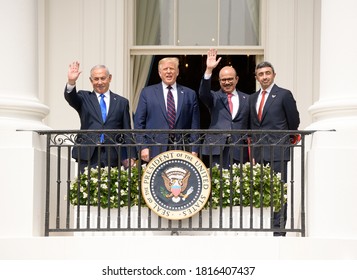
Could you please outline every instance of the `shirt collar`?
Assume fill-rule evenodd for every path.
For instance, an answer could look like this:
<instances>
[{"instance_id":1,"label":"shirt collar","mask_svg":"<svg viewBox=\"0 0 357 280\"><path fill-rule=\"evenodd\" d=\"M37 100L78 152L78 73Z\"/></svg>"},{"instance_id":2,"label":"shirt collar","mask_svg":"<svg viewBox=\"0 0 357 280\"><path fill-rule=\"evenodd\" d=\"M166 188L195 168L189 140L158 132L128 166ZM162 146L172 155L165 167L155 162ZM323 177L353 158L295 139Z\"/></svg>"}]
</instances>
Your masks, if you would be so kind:
<instances>
[{"instance_id":1,"label":"shirt collar","mask_svg":"<svg viewBox=\"0 0 357 280\"><path fill-rule=\"evenodd\" d=\"M236 89L232 92L230 93L234 96L238 96L238 93ZM226 94L228 94L227 92Z\"/></svg>"},{"instance_id":2,"label":"shirt collar","mask_svg":"<svg viewBox=\"0 0 357 280\"><path fill-rule=\"evenodd\" d=\"M272 89L272 88L274 85L274 83L273 83L265 90L268 95L271 91ZM262 93L263 89L262 90L261 88L260 93Z\"/></svg>"},{"instance_id":3,"label":"shirt collar","mask_svg":"<svg viewBox=\"0 0 357 280\"><path fill-rule=\"evenodd\" d=\"M162 83L163 89L166 90L169 85L168 85L163 82ZM176 90L177 84L176 86L176 82L172 85L171 86L173 90Z\"/></svg>"},{"instance_id":4,"label":"shirt collar","mask_svg":"<svg viewBox=\"0 0 357 280\"><path fill-rule=\"evenodd\" d=\"M104 93L104 96L108 98L109 96L109 91L108 91ZM97 96L97 98L99 98L101 94L96 92L95 92Z\"/></svg>"}]
</instances>

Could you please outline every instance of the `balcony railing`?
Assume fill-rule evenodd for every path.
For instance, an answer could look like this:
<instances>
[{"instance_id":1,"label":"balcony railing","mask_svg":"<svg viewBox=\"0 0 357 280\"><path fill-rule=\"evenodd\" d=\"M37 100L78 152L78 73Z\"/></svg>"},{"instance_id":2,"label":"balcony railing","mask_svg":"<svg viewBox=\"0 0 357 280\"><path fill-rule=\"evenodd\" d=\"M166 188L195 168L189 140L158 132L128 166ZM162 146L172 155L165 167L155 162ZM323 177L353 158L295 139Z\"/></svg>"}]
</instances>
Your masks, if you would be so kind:
<instances>
[{"instance_id":1,"label":"balcony railing","mask_svg":"<svg viewBox=\"0 0 357 280\"><path fill-rule=\"evenodd\" d=\"M231 130L72 130L62 131L48 130L36 132L46 137L46 196L45 235L64 233L77 234L105 232L115 234L126 232L137 234L185 234L224 233L266 235L276 232L284 232L305 237L305 137L315 131ZM183 212L188 218L166 218L164 213L169 213L171 209L162 209L158 211L148 204L148 199L142 195L146 169L156 167L155 160L147 162L142 161L139 155L144 148L149 149L159 162L162 152L168 151L176 152L178 156L196 151L198 155L187 158L195 158L206 167L210 178L210 192L200 209L193 207ZM166 197L174 196L183 203L184 192L174 195L165 189ZM274 216L276 212L281 214L279 227L274 226ZM286 225L282 227L284 210L288 211ZM130 165L126 158L135 158L135 165ZM96 159L91 166L86 159L91 157ZM300 135L302 139L296 143L295 135ZM104 135L104 144L99 140ZM72 159L73 154L78 160Z\"/></svg>"}]
</instances>

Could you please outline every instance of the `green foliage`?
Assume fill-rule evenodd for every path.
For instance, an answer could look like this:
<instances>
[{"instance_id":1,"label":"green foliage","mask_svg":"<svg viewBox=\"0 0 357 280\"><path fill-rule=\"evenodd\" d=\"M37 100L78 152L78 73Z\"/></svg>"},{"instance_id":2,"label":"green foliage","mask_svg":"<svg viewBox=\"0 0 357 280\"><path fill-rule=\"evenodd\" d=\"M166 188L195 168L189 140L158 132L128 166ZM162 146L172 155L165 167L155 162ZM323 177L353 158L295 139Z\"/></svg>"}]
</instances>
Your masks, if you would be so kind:
<instances>
[{"instance_id":1,"label":"green foliage","mask_svg":"<svg viewBox=\"0 0 357 280\"><path fill-rule=\"evenodd\" d=\"M92 168L89 173L87 168L83 173L81 173L79 177L74 180L70 188L69 197L71 204L76 205L79 203L81 205L101 206L103 208L116 208L131 205L131 206L139 204L139 200L143 201L140 195L140 189L138 185L139 174L137 166L130 169L128 169L113 167L115 168L102 167L104 168Z\"/></svg>"},{"instance_id":2,"label":"green foliage","mask_svg":"<svg viewBox=\"0 0 357 280\"><path fill-rule=\"evenodd\" d=\"M281 209L282 201L282 196L284 204L286 202L287 186L281 179L281 174L273 171L269 165L264 166L259 164L252 165L249 163L238 165L234 164L231 169L220 169L218 165L214 166L211 170L212 202L211 201L212 208L222 207L237 206L241 205L245 207L252 205L257 208L273 206L275 211L279 211Z\"/></svg>"},{"instance_id":3,"label":"green foliage","mask_svg":"<svg viewBox=\"0 0 357 280\"><path fill-rule=\"evenodd\" d=\"M241 165L233 165L231 169L220 169L217 165L210 170L211 178L211 198L208 202L205 207L211 206L213 208L235 206L248 206L252 205L257 208L273 206L275 211L280 210L282 202L282 196L285 204L287 189L286 184L282 181L279 173L274 173L269 165L263 166L259 164L253 165L248 163ZM122 169L105 167L103 168L93 168L88 171L87 169L74 180L70 186L69 197L71 204L98 206L99 205L103 208L116 208L131 205L140 205L146 205L141 195L139 183L139 171L137 167L132 167L129 169L120 168ZM140 172L144 171L145 166L143 166Z\"/></svg>"}]
</instances>

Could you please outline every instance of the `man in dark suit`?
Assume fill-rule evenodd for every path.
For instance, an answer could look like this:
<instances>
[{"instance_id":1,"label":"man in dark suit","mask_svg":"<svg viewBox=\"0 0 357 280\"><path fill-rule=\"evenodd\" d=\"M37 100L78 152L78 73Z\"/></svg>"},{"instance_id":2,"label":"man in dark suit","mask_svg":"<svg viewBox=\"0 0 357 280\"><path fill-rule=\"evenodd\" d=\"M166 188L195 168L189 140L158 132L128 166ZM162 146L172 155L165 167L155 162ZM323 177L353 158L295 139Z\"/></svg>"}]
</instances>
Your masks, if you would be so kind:
<instances>
[{"instance_id":1,"label":"man in dark suit","mask_svg":"<svg viewBox=\"0 0 357 280\"><path fill-rule=\"evenodd\" d=\"M286 89L278 87L274 82L276 74L271 63L267 62L262 62L256 66L255 76L261 87L257 92L251 95L250 100L250 128L254 130L297 130L300 123L299 113L297 107L296 102L291 92ZM264 164L269 163L275 172L281 173L282 179L287 183L287 164L290 159L290 149L289 144L293 143L295 135L291 136L282 134L268 134L266 135L258 135L252 139L252 144L259 142L263 144L272 144L270 145L265 145L264 148L256 148L252 149L252 154L255 161ZM281 211L274 213L274 228L285 228L287 216L287 205L285 204ZM273 236L285 236L287 232L275 232ZM284 217L281 224L281 213ZM287 144L285 149L281 144Z\"/></svg>"},{"instance_id":2,"label":"man in dark suit","mask_svg":"<svg viewBox=\"0 0 357 280\"><path fill-rule=\"evenodd\" d=\"M179 75L179 60L175 57L167 57L160 60L158 64L158 72L162 82L154 85L148 86L143 88L140 95L137 108L134 117L134 129L199 129L200 123L200 119L198 101L195 91L189 88L176 83L177 76ZM198 135L159 134L137 134L137 142L144 145L139 147L141 158L143 161L147 162L160 153L170 149L181 148L183 143L196 142ZM196 156L198 152L198 147L194 147L191 151ZM156 145L149 145L154 143L169 144L160 147ZM170 96L174 98L170 100Z\"/></svg>"},{"instance_id":3,"label":"man in dark suit","mask_svg":"<svg viewBox=\"0 0 357 280\"><path fill-rule=\"evenodd\" d=\"M80 64L76 61L69 65L68 76L68 80L64 92L65 100L78 112L81 123L80 130L121 129L131 129L129 109L129 103L127 99L110 91L109 88L112 77L107 67L103 65L98 65L93 67L90 72L90 81L93 87L93 91L79 90L77 93L76 82L81 72L79 69ZM72 152L72 156L79 164L81 173L85 167L108 166L117 166L122 162L125 166L135 163L133 159L128 160L128 157L135 158L134 151L121 147L120 144L131 143L130 137L121 135L119 131L114 133L104 134L93 133L95 134L82 133L77 135L76 142ZM115 144L111 147L106 147L101 144Z\"/></svg>"},{"instance_id":4,"label":"man in dark suit","mask_svg":"<svg viewBox=\"0 0 357 280\"><path fill-rule=\"evenodd\" d=\"M211 49L207 52L206 69L200 85L199 94L201 101L205 104L209 111L211 116L211 121L209 129L216 129L231 130L248 129L249 115L249 95L246 94L236 89L239 78L234 68L229 66L224 67L219 71L220 90L216 91L211 91L211 78L213 70L219 63L221 58L216 59L217 55L217 50ZM212 154L212 163L220 165L227 169L232 163L246 162L248 159L247 148L242 146L231 149L227 146L223 147L224 144L244 144L246 140L245 135L234 133L216 134L207 134L204 141L205 144L215 144L208 146L204 146L202 152L205 156Z\"/></svg>"}]
</instances>

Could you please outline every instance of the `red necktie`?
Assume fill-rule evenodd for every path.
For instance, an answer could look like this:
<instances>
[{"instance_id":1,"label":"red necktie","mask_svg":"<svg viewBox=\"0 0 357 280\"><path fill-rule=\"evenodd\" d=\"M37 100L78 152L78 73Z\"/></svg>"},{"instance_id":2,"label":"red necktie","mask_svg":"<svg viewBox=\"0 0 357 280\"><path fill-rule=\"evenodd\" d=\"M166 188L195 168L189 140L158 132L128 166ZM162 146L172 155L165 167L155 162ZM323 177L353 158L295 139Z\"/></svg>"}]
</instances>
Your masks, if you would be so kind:
<instances>
[{"instance_id":1,"label":"red necktie","mask_svg":"<svg viewBox=\"0 0 357 280\"><path fill-rule=\"evenodd\" d=\"M260 103L258 113L258 119L261 123L263 109L265 100L265 96L266 92L265 90L261 92L263 93L262 94Z\"/></svg>"},{"instance_id":2,"label":"red necktie","mask_svg":"<svg viewBox=\"0 0 357 280\"><path fill-rule=\"evenodd\" d=\"M170 129L174 129L175 123L176 113L175 108L175 104L172 92L171 91L172 87L170 86L168 86L167 103L167 111L169 126Z\"/></svg>"},{"instance_id":3,"label":"red necktie","mask_svg":"<svg viewBox=\"0 0 357 280\"><path fill-rule=\"evenodd\" d=\"M231 113L231 115L233 111L233 107L232 98L233 94L231 93L227 93L227 95L229 107Z\"/></svg>"}]
</instances>

